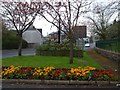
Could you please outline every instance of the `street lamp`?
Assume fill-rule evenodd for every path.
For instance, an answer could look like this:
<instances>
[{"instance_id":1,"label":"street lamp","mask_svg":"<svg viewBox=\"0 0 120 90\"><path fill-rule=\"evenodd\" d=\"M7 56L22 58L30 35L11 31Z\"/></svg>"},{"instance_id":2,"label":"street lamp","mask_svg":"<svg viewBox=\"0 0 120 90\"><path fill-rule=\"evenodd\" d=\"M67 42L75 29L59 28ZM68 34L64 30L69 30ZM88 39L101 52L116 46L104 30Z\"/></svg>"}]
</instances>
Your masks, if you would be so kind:
<instances>
[{"instance_id":1,"label":"street lamp","mask_svg":"<svg viewBox=\"0 0 120 90\"><path fill-rule=\"evenodd\" d=\"M60 40L61 28L60 16L60 12L59 12L61 4L61 2L56 2L59 4L54 6L58 7L58 15L59 13L58 17L59 19L58 26L59 24L58 33L58 42L60 45Z\"/></svg>"}]
</instances>

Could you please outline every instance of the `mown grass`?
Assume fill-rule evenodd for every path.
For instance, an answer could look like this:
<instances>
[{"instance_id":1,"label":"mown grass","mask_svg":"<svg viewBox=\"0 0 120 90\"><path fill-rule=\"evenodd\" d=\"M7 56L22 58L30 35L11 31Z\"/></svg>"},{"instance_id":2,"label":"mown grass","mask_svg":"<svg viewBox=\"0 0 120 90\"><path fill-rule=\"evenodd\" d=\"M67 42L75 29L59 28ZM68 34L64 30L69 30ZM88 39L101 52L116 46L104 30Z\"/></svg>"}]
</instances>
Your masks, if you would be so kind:
<instances>
[{"instance_id":1,"label":"mown grass","mask_svg":"<svg viewBox=\"0 0 120 90\"><path fill-rule=\"evenodd\" d=\"M54 66L56 68L68 68L75 67L73 68L80 66L84 67L86 66L90 66L98 68L102 68L98 63L87 54L87 51L86 53L85 51L84 56L83 58L74 58L74 62L73 64L69 64L69 57L52 56L18 56L6 58L2 59L2 66L8 66L12 65L16 66L31 67L43 67Z\"/></svg>"}]
</instances>

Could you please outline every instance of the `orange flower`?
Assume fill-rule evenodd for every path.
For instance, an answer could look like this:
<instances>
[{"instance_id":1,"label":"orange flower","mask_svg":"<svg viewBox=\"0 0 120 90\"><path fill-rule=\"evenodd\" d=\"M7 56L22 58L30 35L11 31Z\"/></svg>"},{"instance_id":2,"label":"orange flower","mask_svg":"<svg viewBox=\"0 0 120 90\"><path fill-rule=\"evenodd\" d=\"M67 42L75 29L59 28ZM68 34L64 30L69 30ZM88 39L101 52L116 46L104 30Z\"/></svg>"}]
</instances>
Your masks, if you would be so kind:
<instances>
[{"instance_id":1,"label":"orange flower","mask_svg":"<svg viewBox=\"0 0 120 90\"><path fill-rule=\"evenodd\" d=\"M74 68L71 68L71 73L74 73Z\"/></svg>"},{"instance_id":2,"label":"orange flower","mask_svg":"<svg viewBox=\"0 0 120 90\"><path fill-rule=\"evenodd\" d=\"M70 74L72 73L68 73L68 76L72 75Z\"/></svg>"},{"instance_id":3,"label":"orange flower","mask_svg":"<svg viewBox=\"0 0 120 90\"><path fill-rule=\"evenodd\" d=\"M80 75L78 74L80 73L76 73L76 76Z\"/></svg>"},{"instance_id":4,"label":"orange flower","mask_svg":"<svg viewBox=\"0 0 120 90\"><path fill-rule=\"evenodd\" d=\"M38 73L40 73L40 70L37 70Z\"/></svg>"}]
</instances>

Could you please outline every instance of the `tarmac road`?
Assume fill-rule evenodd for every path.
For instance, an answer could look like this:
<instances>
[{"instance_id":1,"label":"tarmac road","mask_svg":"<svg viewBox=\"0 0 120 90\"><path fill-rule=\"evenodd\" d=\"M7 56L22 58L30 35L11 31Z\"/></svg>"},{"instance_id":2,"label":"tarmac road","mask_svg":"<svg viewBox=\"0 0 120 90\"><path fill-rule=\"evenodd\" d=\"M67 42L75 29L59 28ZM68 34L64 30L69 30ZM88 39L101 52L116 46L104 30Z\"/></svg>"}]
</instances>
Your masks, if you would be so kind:
<instances>
[{"instance_id":1,"label":"tarmac road","mask_svg":"<svg viewBox=\"0 0 120 90\"><path fill-rule=\"evenodd\" d=\"M16 56L18 55L18 50L17 49L14 49L10 50L2 50L2 55L0 55L0 58L4 58ZM22 49L22 55L24 56L31 55L35 55L35 49L33 48L29 48L25 49Z\"/></svg>"},{"instance_id":2,"label":"tarmac road","mask_svg":"<svg viewBox=\"0 0 120 90\"><path fill-rule=\"evenodd\" d=\"M10 50L0 50L0 58L4 58L16 56L18 55L18 50L17 49L14 49ZM33 48L29 48L25 49L22 49L22 55L24 56L31 55L35 55L35 49ZM94 48L94 46L91 42L90 45L90 47L84 47L85 52L86 51L90 50Z\"/></svg>"}]
</instances>

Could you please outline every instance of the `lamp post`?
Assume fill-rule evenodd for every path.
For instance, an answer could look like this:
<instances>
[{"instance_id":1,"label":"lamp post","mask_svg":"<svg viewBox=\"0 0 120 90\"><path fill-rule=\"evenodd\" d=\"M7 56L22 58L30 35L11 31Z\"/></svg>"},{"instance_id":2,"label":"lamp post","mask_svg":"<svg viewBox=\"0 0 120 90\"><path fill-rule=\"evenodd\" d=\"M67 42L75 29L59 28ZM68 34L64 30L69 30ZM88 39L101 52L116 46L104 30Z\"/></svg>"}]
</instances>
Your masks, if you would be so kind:
<instances>
[{"instance_id":1,"label":"lamp post","mask_svg":"<svg viewBox=\"0 0 120 90\"><path fill-rule=\"evenodd\" d=\"M61 28L60 16L60 12L59 9L60 11L61 2L59 2L57 3L59 4L54 6L58 7L58 15L59 13L58 17L59 21L58 22L59 27L58 30L58 42L60 45L60 40Z\"/></svg>"},{"instance_id":2,"label":"lamp post","mask_svg":"<svg viewBox=\"0 0 120 90\"><path fill-rule=\"evenodd\" d=\"M60 14L59 17L59 24L58 35L58 42L60 45L60 37L61 31L60 20Z\"/></svg>"}]
</instances>

